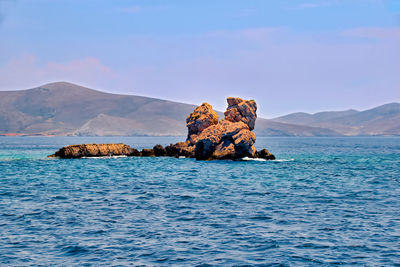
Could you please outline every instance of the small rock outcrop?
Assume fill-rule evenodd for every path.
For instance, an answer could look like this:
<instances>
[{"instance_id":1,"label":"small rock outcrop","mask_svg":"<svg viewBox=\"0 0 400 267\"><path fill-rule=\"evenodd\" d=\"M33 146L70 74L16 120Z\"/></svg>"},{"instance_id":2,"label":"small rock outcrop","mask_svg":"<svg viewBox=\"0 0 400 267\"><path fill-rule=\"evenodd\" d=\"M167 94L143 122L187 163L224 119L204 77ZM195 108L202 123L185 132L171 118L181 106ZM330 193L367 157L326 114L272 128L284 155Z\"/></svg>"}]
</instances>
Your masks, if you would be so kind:
<instances>
[{"instance_id":1,"label":"small rock outcrop","mask_svg":"<svg viewBox=\"0 0 400 267\"><path fill-rule=\"evenodd\" d=\"M144 148L146 149L142 149L141 154L142 157L155 157L155 154L153 149L148 149Z\"/></svg>"},{"instance_id":2,"label":"small rock outcrop","mask_svg":"<svg viewBox=\"0 0 400 267\"><path fill-rule=\"evenodd\" d=\"M64 147L58 150L53 156L64 158L75 158L90 157L113 156L119 156L124 155L129 156L133 156L138 154L137 150L127 145L123 144L84 144L80 145L72 145Z\"/></svg>"},{"instance_id":3,"label":"small rock outcrop","mask_svg":"<svg viewBox=\"0 0 400 267\"><path fill-rule=\"evenodd\" d=\"M276 159L275 156L266 149L263 149L257 152L257 158L260 158L268 160L274 160Z\"/></svg>"},{"instance_id":4,"label":"small rock outcrop","mask_svg":"<svg viewBox=\"0 0 400 267\"><path fill-rule=\"evenodd\" d=\"M194 153L194 146L191 146L189 141L185 141L187 142L179 142L175 144L171 144L165 148L167 152L167 155L173 157L193 157Z\"/></svg>"},{"instance_id":5,"label":"small rock outcrop","mask_svg":"<svg viewBox=\"0 0 400 267\"><path fill-rule=\"evenodd\" d=\"M166 146L156 145L151 149L144 149L140 151L123 144L108 144L74 145L65 147L56 152L54 156L65 158L72 158L123 155L132 156L153 157L157 156L182 157L189 157L201 160L226 159L238 160L245 157L256 158L261 158L269 160L276 158L266 149L257 151L254 146L256 140L256 136L252 131L255 126L257 106L255 100L244 100L240 98L227 97L228 107L224 114L225 118L218 122L218 116L210 104L204 103L193 111L186 119L186 125L188 128L188 135L185 142L180 142Z\"/></svg>"},{"instance_id":6,"label":"small rock outcrop","mask_svg":"<svg viewBox=\"0 0 400 267\"><path fill-rule=\"evenodd\" d=\"M161 156L167 156L167 154L166 150L162 145L158 144L153 147L154 155L158 157Z\"/></svg>"}]
</instances>

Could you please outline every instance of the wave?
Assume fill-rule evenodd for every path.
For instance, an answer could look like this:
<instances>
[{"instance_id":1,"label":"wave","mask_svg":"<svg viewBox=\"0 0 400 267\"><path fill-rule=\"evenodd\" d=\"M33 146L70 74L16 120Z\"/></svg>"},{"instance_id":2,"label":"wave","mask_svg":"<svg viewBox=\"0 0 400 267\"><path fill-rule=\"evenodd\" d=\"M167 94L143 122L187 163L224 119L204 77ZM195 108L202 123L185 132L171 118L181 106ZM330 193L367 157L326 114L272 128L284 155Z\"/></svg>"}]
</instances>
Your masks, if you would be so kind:
<instances>
[{"instance_id":1,"label":"wave","mask_svg":"<svg viewBox=\"0 0 400 267\"><path fill-rule=\"evenodd\" d=\"M268 160L260 158L253 158L245 157L240 160L247 161L263 161L278 162L285 162L294 161L294 159L282 159Z\"/></svg>"},{"instance_id":2,"label":"wave","mask_svg":"<svg viewBox=\"0 0 400 267\"><path fill-rule=\"evenodd\" d=\"M102 156L96 157L98 156L94 157L81 157L84 159L103 159L118 158L124 158L128 156L125 155L117 155L113 156Z\"/></svg>"}]
</instances>

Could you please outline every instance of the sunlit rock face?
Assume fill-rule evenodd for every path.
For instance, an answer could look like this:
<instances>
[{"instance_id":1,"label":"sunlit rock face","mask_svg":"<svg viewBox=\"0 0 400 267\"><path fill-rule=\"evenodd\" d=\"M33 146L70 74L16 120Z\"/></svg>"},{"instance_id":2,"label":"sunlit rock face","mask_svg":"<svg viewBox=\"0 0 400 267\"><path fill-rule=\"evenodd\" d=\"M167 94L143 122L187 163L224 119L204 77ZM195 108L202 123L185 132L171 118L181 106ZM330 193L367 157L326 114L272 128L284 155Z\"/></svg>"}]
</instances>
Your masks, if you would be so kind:
<instances>
[{"instance_id":1,"label":"sunlit rock face","mask_svg":"<svg viewBox=\"0 0 400 267\"><path fill-rule=\"evenodd\" d=\"M226 120L234 122L238 122L242 121L248 126L251 131L254 129L257 116L256 114L257 108L257 103L253 100L245 100L238 98L229 97L227 99L228 105L227 109L224 114Z\"/></svg>"},{"instance_id":2,"label":"sunlit rock face","mask_svg":"<svg viewBox=\"0 0 400 267\"><path fill-rule=\"evenodd\" d=\"M186 122L186 127L188 127L188 137L187 139L190 143L190 145L194 145L197 140L197 136L205 129L213 125L218 124L218 115L213 109L211 105L207 103L203 103L202 105L198 107L187 117Z\"/></svg>"},{"instance_id":3,"label":"sunlit rock face","mask_svg":"<svg viewBox=\"0 0 400 267\"><path fill-rule=\"evenodd\" d=\"M186 121L186 125L188 128L188 138L193 135L197 135L199 134L205 129L211 126L211 125L215 125L218 124L218 117L217 113L213 110L211 105L207 103L203 103L202 105L198 107L187 117Z\"/></svg>"},{"instance_id":4,"label":"sunlit rock face","mask_svg":"<svg viewBox=\"0 0 400 267\"><path fill-rule=\"evenodd\" d=\"M257 106L255 100L244 100L240 98L228 97L228 107L225 113L225 118L218 122L218 117L210 104L204 103L193 111L187 119L188 135L186 143L178 143L181 148L190 151L190 156L200 160L223 159L239 159L245 157L255 157L257 154L254 144L256 140L256 136L252 131L255 125Z\"/></svg>"},{"instance_id":5,"label":"sunlit rock face","mask_svg":"<svg viewBox=\"0 0 400 267\"><path fill-rule=\"evenodd\" d=\"M242 122L232 122L227 120L223 120L216 125L211 126L205 129L198 137L199 140L196 142L195 155L196 159L235 159L245 157L253 157L254 155L255 147L253 150L253 145L256 139L254 134L249 129L247 125Z\"/></svg>"},{"instance_id":6,"label":"sunlit rock face","mask_svg":"<svg viewBox=\"0 0 400 267\"><path fill-rule=\"evenodd\" d=\"M64 147L57 151L55 154L56 157L67 158L95 157L110 156L133 156L137 155L137 150L130 147L130 146L123 144L83 144L81 145L72 145Z\"/></svg>"}]
</instances>

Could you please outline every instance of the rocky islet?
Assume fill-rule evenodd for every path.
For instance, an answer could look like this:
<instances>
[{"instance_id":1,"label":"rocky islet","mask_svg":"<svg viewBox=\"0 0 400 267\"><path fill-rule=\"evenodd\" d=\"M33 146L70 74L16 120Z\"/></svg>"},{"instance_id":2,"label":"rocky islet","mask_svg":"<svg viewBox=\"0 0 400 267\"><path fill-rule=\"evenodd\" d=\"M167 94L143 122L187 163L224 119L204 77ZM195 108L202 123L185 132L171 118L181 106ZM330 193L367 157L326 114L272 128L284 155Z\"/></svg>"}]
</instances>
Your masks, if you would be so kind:
<instances>
[{"instance_id":1,"label":"rocky islet","mask_svg":"<svg viewBox=\"0 0 400 267\"><path fill-rule=\"evenodd\" d=\"M252 131L255 126L257 106L255 100L244 100L240 98L227 97L228 107L224 114L224 119L220 120L210 104L204 103L193 111L186 119L186 125L188 129L188 135L186 141L168 145L165 148L161 145L156 145L151 149L144 149L141 151L124 144L91 144L71 145L62 148L49 157L72 158L111 156L131 156L154 157L162 156L195 158L199 160L211 160L224 159L239 160L246 157L253 158L261 158L269 160L275 159L275 156L266 149L257 151L254 146L256 140L256 136Z\"/></svg>"}]
</instances>

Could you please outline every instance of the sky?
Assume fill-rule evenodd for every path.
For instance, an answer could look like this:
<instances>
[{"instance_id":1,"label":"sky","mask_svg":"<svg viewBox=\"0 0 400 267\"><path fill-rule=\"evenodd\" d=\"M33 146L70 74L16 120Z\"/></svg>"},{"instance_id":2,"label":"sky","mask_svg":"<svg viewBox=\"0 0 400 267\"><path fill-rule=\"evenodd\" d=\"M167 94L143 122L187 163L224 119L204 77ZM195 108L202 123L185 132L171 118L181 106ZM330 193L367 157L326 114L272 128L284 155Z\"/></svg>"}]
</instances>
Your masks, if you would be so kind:
<instances>
[{"instance_id":1,"label":"sky","mask_svg":"<svg viewBox=\"0 0 400 267\"><path fill-rule=\"evenodd\" d=\"M390 102L400 102L400 0L172 0L0 0L0 90L15 90L33 88L50 82L67 81L107 92L148 96L193 104L208 102L220 111L226 108L226 96L236 96L257 101L259 116L269 118L300 111L313 113L317 111L355 109L362 110Z\"/></svg>"}]
</instances>

